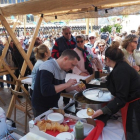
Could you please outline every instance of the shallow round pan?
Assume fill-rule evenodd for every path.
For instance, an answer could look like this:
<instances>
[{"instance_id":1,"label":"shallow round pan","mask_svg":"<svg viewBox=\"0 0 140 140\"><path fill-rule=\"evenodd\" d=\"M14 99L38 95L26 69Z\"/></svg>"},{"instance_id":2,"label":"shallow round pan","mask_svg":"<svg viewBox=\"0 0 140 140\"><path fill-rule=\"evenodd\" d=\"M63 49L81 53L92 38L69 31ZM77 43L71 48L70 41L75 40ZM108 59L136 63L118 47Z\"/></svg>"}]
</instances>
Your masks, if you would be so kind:
<instances>
[{"instance_id":1,"label":"shallow round pan","mask_svg":"<svg viewBox=\"0 0 140 140\"><path fill-rule=\"evenodd\" d=\"M111 94L108 90L109 89L103 88L89 88L91 89L87 89L83 91L83 95L88 99L95 101L103 102L107 102L113 99L115 97L112 95Z\"/></svg>"}]
</instances>

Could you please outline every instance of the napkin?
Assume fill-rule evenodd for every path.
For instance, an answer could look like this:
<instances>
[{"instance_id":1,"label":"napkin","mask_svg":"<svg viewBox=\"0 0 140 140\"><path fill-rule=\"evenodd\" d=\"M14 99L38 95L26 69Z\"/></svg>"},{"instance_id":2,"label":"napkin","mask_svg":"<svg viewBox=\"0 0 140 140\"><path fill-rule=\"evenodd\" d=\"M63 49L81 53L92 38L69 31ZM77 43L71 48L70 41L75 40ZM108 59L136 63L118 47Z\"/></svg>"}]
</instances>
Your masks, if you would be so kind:
<instances>
[{"instance_id":1,"label":"napkin","mask_svg":"<svg viewBox=\"0 0 140 140\"><path fill-rule=\"evenodd\" d=\"M96 126L89 134L84 140L98 140L99 137L102 132L103 129L105 124L104 123L103 121L98 120L94 121L96 122Z\"/></svg>"}]
</instances>

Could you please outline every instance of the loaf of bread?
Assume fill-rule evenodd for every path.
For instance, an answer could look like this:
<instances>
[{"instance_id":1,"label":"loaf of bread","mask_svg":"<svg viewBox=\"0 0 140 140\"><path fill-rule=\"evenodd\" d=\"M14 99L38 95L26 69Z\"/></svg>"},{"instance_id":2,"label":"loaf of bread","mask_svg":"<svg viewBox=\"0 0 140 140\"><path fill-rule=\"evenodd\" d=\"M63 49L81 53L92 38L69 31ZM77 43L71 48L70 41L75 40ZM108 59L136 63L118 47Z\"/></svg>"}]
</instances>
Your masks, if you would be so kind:
<instances>
[{"instance_id":1,"label":"loaf of bread","mask_svg":"<svg viewBox=\"0 0 140 140\"><path fill-rule=\"evenodd\" d=\"M94 110L90 108L87 108L87 112L88 116L92 116L94 114Z\"/></svg>"}]
</instances>

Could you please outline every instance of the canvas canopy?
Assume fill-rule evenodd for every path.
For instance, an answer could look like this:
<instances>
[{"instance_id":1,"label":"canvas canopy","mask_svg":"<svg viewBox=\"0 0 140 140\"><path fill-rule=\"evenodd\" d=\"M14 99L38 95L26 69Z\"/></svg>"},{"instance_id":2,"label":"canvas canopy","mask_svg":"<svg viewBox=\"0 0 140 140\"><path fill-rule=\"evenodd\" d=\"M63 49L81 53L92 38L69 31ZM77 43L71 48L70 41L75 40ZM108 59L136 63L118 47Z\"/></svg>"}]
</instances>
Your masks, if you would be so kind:
<instances>
[{"instance_id":1,"label":"canvas canopy","mask_svg":"<svg viewBox=\"0 0 140 140\"><path fill-rule=\"evenodd\" d=\"M126 15L139 14L140 4L140 0L133 0L135 1L129 0L29 0L31 1L21 2L23 3L14 4L2 7L0 7L0 11L3 16L7 17L13 15L17 15L32 14L37 15L44 14L44 19L46 22L57 19L60 20L65 19L63 20L70 19L89 18L106 17L111 16L122 15ZM95 11L95 7L97 7L98 11L96 13ZM107 12L105 12L105 9L107 9Z\"/></svg>"}]
</instances>

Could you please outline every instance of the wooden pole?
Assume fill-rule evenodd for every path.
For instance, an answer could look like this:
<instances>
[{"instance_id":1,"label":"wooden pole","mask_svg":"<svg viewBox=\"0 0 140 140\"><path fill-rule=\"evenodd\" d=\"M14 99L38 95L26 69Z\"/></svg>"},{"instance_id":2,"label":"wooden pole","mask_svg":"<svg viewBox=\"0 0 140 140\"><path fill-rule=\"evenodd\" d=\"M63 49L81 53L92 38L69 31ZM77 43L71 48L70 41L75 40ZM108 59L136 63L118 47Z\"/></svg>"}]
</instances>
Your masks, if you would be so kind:
<instances>
[{"instance_id":1,"label":"wooden pole","mask_svg":"<svg viewBox=\"0 0 140 140\"><path fill-rule=\"evenodd\" d=\"M98 26L98 18L93 19L95 20L95 26Z\"/></svg>"},{"instance_id":2,"label":"wooden pole","mask_svg":"<svg viewBox=\"0 0 140 140\"><path fill-rule=\"evenodd\" d=\"M86 33L88 36L89 32L89 18L86 18Z\"/></svg>"},{"instance_id":3,"label":"wooden pole","mask_svg":"<svg viewBox=\"0 0 140 140\"><path fill-rule=\"evenodd\" d=\"M1 56L0 57L0 70L2 66L1 60L5 58L7 51L9 47L9 43L11 42L11 38L9 37L7 42L6 43ZM13 31L14 32L16 28L17 24L17 22L15 22L13 26L12 32Z\"/></svg>"},{"instance_id":4,"label":"wooden pole","mask_svg":"<svg viewBox=\"0 0 140 140\"><path fill-rule=\"evenodd\" d=\"M41 17L39 19L35 30L30 44L27 52L27 57L29 58L32 52L36 38L36 37L38 34L39 29L43 18L43 15L41 15ZM27 66L26 62L24 60L23 66L22 64L21 75L23 78L27 67Z\"/></svg>"},{"instance_id":5,"label":"wooden pole","mask_svg":"<svg viewBox=\"0 0 140 140\"><path fill-rule=\"evenodd\" d=\"M20 43L13 32L12 31L10 27L9 26L9 25L4 17L0 14L0 19L2 23L11 37L13 40L17 48L24 59L31 70L33 69L33 66L31 62L27 56Z\"/></svg>"},{"instance_id":6,"label":"wooden pole","mask_svg":"<svg viewBox=\"0 0 140 140\"><path fill-rule=\"evenodd\" d=\"M39 30L43 17L43 15L41 15L40 19L39 19L35 30L34 33L33 37L30 44L29 48L27 52L27 57L31 57L30 56L32 52L32 50L34 46L35 40ZM14 107L14 97L13 95L10 103L9 106L7 113L7 117L10 118ZM21 72L21 76L24 76L26 68L27 68L27 65L25 61L24 62L22 66ZM18 83L20 82L17 82L17 84L15 90L18 91L20 87L21 86L21 88L25 91L26 95L28 92L25 88ZM15 80L19 81L17 79ZM19 77L20 79L20 76Z\"/></svg>"},{"instance_id":7,"label":"wooden pole","mask_svg":"<svg viewBox=\"0 0 140 140\"><path fill-rule=\"evenodd\" d=\"M24 36L26 36L26 14L24 17Z\"/></svg>"},{"instance_id":8,"label":"wooden pole","mask_svg":"<svg viewBox=\"0 0 140 140\"><path fill-rule=\"evenodd\" d=\"M93 18L91 18L91 32L93 32Z\"/></svg>"}]
</instances>

